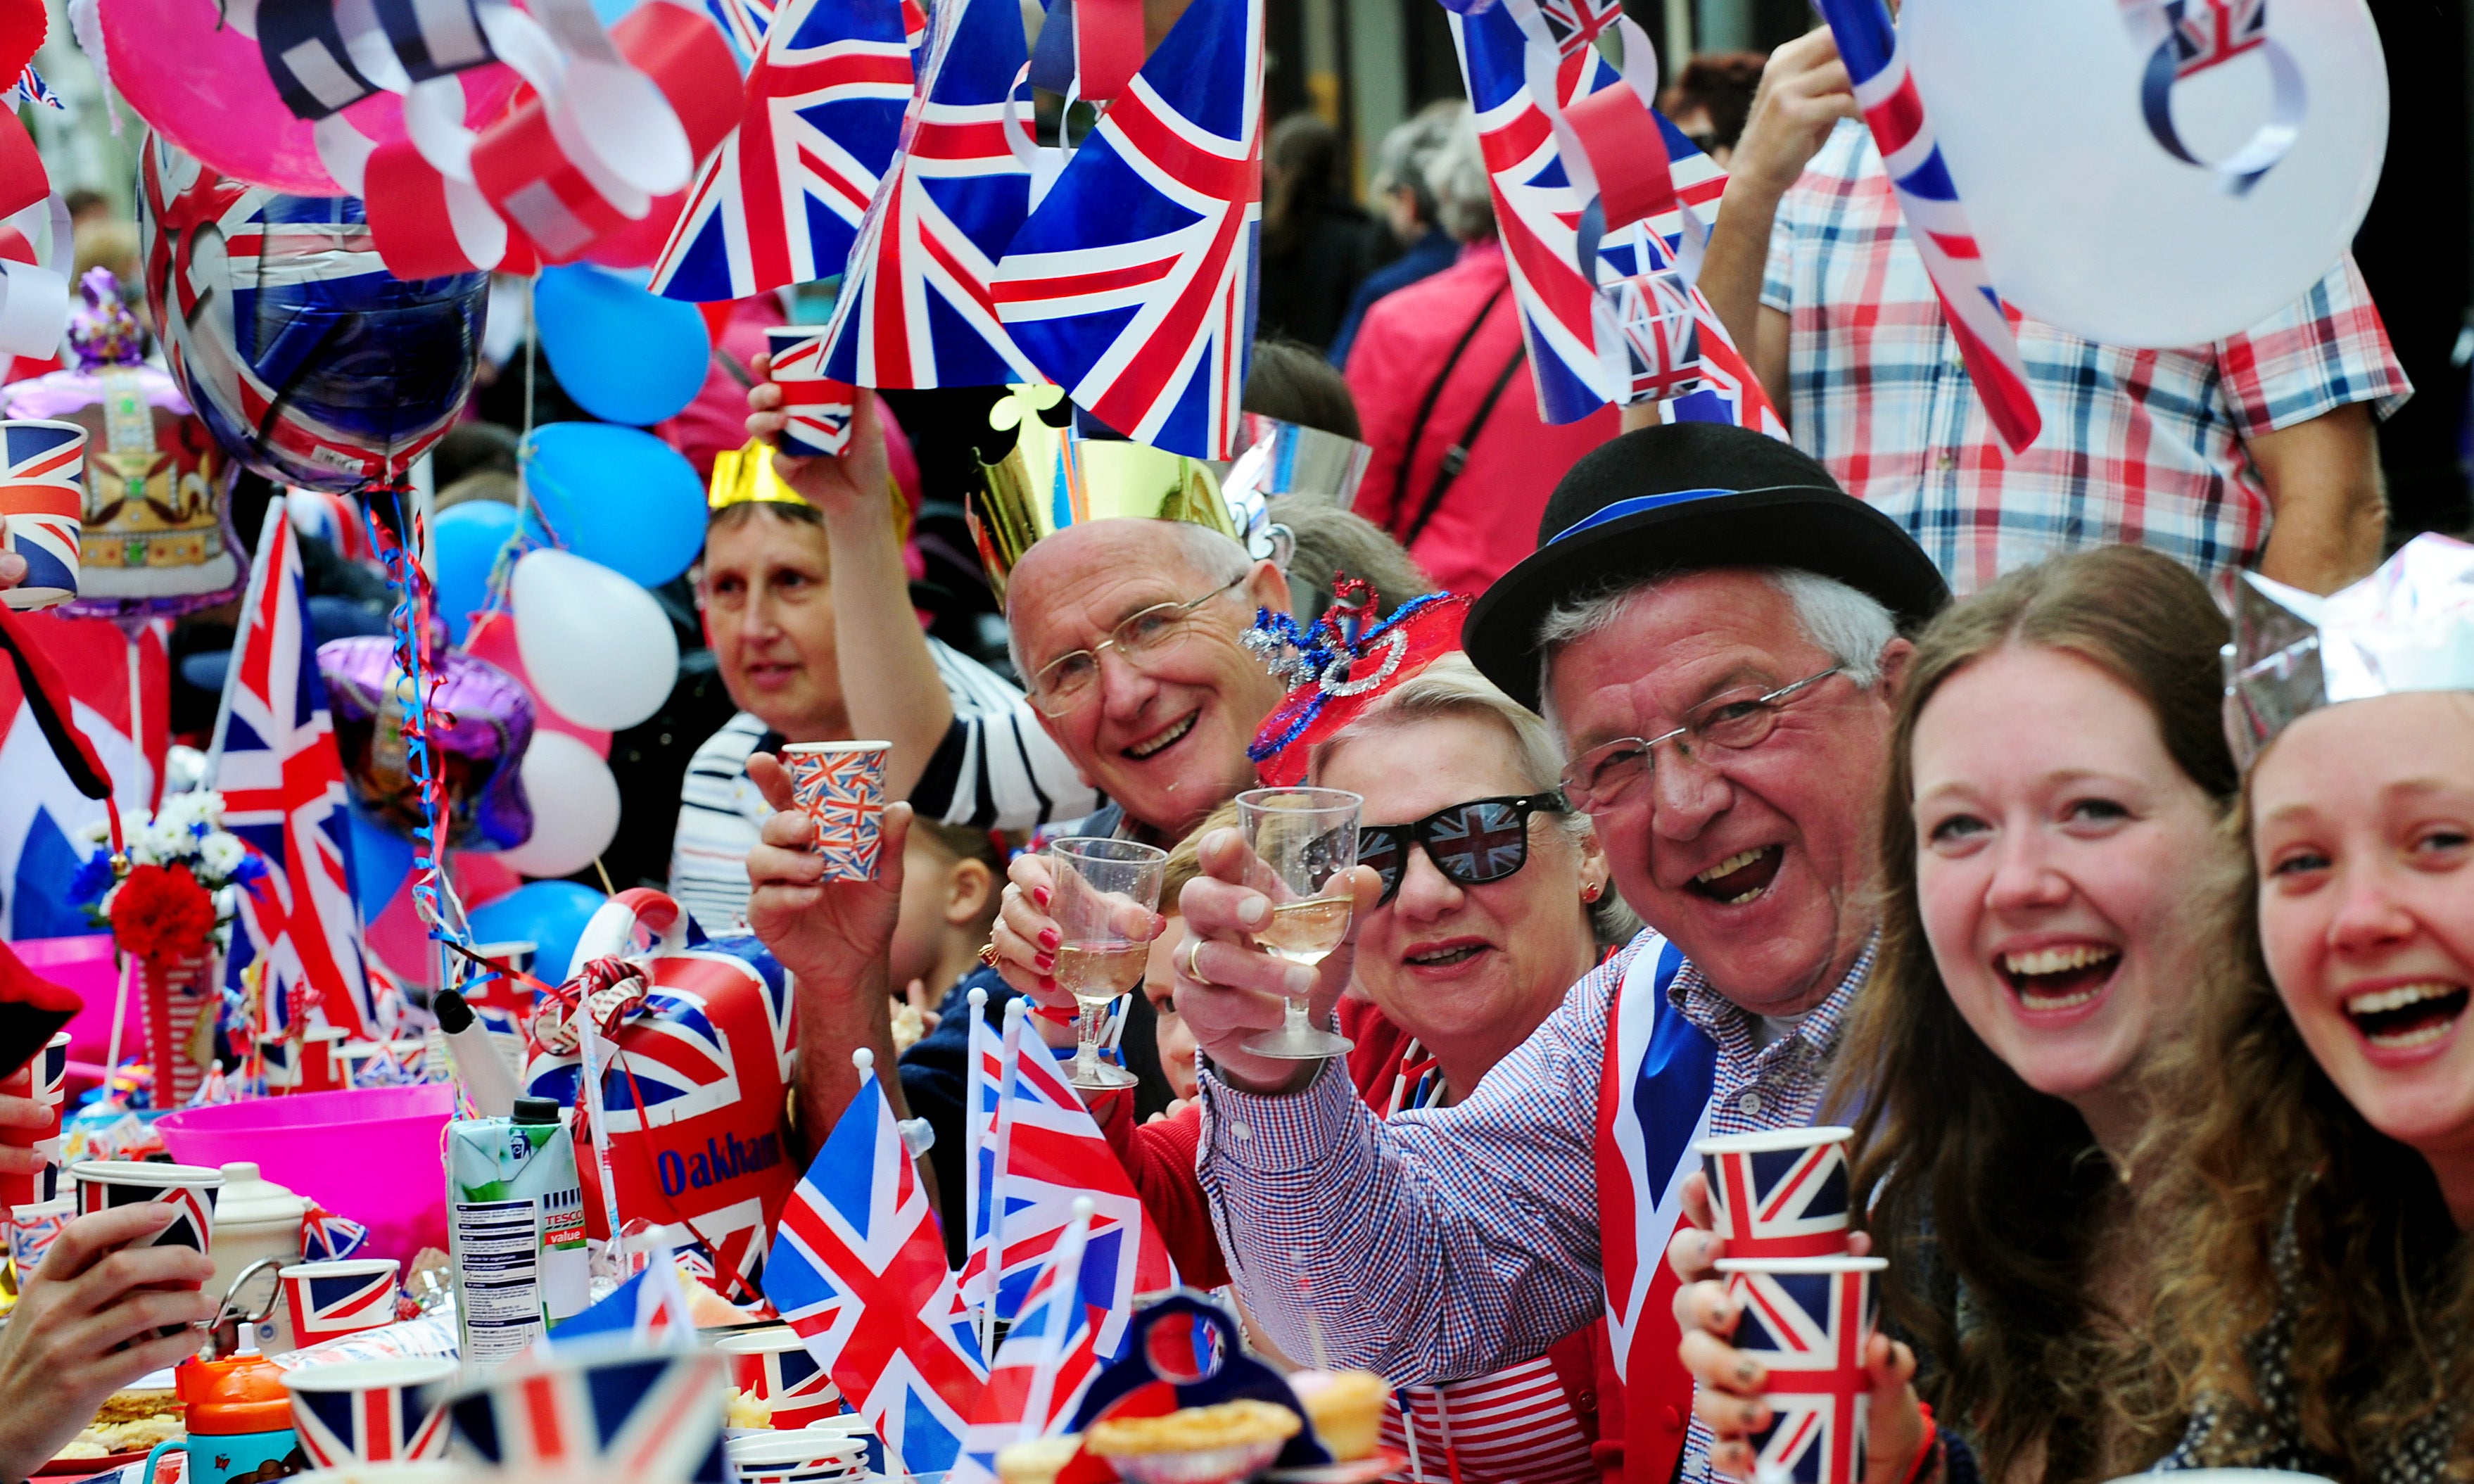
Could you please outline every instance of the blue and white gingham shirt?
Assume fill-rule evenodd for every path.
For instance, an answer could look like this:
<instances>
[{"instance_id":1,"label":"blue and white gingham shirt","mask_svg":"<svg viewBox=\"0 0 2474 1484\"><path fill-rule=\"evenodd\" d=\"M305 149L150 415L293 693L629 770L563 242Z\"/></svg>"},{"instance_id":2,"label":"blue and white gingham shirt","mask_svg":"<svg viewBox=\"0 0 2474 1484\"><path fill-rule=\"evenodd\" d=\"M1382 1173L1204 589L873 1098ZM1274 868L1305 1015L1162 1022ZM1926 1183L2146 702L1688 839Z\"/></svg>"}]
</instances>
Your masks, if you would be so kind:
<instances>
[{"instance_id":1,"label":"blue and white gingham shirt","mask_svg":"<svg viewBox=\"0 0 2474 1484\"><path fill-rule=\"evenodd\" d=\"M1611 1010L1627 966L1657 936L1645 932L1570 988L1563 1005L1460 1104L1378 1119L1332 1066L1298 1096L1255 1097L1204 1073L1201 1094L1206 1130L1198 1168L1230 1269L1255 1318L1282 1351L1327 1366L1377 1370L1397 1385L1476 1377L1535 1355L1604 1311L1597 1192L1596 1120ZM1668 988L1680 1010L1717 1045L1710 1125L1713 1135L1807 1125L1816 1111L1841 1020L1874 961L1869 943L1840 985L1786 1034L1757 1046L1756 1018L1721 996L1686 962ZM1686 1480L1707 1478L1709 1435L1695 1422L1683 1465Z\"/></svg>"},{"instance_id":2,"label":"blue and white gingham shirt","mask_svg":"<svg viewBox=\"0 0 2474 1484\"><path fill-rule=\"evenodd\" d=\"M2044 426L2039 441L2016 457L2004 450L1981 408L1866 126L1843 120L1778 208L1761 303L1789 316L1790 415L1795 445L1827 465L1845 489L1900 521L1962 596L2009 571L2068 551L2119 543L2152 546L2206 577L2256 564L2271 524L2266 487L2244 440L2363 401L2386 418L2412 394L2365 281L2348 255L2285 311L2222 341L2181 349L2145 350L2099 345L2029 317L2016 333Z\"/></svg>"}]
</instances>

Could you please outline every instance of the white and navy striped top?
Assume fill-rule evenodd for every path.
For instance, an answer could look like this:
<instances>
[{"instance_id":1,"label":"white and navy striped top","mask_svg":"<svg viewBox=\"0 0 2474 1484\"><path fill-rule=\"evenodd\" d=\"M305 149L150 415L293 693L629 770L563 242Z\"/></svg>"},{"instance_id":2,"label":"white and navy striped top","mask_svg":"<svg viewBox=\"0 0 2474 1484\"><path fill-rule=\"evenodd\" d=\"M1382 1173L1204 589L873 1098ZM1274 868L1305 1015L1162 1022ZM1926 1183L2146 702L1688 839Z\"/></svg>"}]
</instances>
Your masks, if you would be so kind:
<instances>
[{"instance_id":1,"label":"white and navy striped top","mask_svg":"<svg viewBox=\"0 0 2474 1484\"><path fill-rule=\"evenodd\" d=\"M1102 802L1045 731L1021 693L985 667L931 637L928 644L955 713L955 719L910 797L920 815L951 824L1018 831L1090 814ZM768 809L745 771L752 753L778 747L783 741L751 713L740 712L695 750L683 784L667 889L709 934L730 931L742 920L750 888L743 864Z\"/></svg>"}]
</instances>

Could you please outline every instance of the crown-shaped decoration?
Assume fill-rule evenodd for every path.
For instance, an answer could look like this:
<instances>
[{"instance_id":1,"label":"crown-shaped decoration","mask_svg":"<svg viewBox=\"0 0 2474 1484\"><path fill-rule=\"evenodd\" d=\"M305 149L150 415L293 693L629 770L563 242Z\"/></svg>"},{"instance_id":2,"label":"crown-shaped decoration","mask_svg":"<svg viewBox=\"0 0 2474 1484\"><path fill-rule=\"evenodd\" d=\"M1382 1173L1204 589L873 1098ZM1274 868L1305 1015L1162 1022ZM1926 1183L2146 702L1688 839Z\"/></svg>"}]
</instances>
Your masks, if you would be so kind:
<instances>
[{"instance_id":1,"label":"crown-shaped decoration","mask_svg":"<svg viewBox=\"0 0 2474 1484\"><path fill-rule=\"evenodd\" d=\"M1232 506L1249 497L1258 500L1291 495L1321 497L1346 510L1351 507L1373 452L1370 445L1338 434L1256 414L1249 414L1243 419L1249 445L1229 467L1221 484Z\"/></svg>"},{"instance_id":2,"label":"crown-shaped decoration","mask_svg":"<svg viewBox=\"0 0 2474 1484\"><path fill-rule=\"evenodd\" d=\"M1044 383L1015 386L989 410L990 440L981 448L982 481L965 509L993 592L1002 603L1010 571L1031 545L1069 526L1105 519L1139 518L1177 521L1216 530L1257 551L1253 531L1240 527L1208 464L1147 445L1087 434L1074 427L1062 387Z\"/></svg>"},{"instance_id":3,"label":"crown-shaped decoration","mask_svg":"<svg viewBox=\"0 0 2474 1484\"><path fill-rule=\"evenodd\" d=\"M1388 619L1378 619L1378 596L1367 582L1343 575L1334 580L1336 601L1312 626L1301 628L1290 615L1262 610L1243 640L1271 671L1292 687L1249 745L1249 753L1265 787L1290 787L1303 782L1313 745L1338 733L1397 685L1426 669L1437 658L1459 649L1468 599L1452 594L1431 594L1403 603Z\"/></svg>"},{"instance_id":4,"label":"crown-shaped decoration","mask_svg":"<svg viewBox=\"0 0 2474 1484\"><path fill-rule=\"evenodd\" d=\"M88 371L107 366L133 366L143 361L147 335L141 324L120 297L117 279L109 269L98 266L89 270L79 281L83 304L72 310L66 338L74 368Z\"/></svg>"},{"instance_id":5,"label":"crown-shaped decoration","mask_svg":"<svg viewBox=\"0 0 2474 1484\"><path fill-rule=\"evenodd\" d=\"M2474 545L2428 533L2408 543L2371 575L2324 598L2249 572L2237 585L2233 642L2224 647L2226 676L2225 725L2235 756L2244 768L2293 720L2321 707L2399 693L2474 690Z\"/></svg>"}]
</instances>

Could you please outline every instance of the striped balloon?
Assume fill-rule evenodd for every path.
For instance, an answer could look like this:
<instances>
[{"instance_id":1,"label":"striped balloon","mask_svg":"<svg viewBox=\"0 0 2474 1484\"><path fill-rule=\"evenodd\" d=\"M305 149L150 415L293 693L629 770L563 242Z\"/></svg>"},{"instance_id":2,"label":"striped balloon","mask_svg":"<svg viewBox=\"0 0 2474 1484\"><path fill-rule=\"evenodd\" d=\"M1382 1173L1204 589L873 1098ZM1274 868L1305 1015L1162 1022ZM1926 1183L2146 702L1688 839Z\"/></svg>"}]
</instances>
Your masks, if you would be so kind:
<instances>
[{"instance_id":1,"label":"striped balloon","mask_svg":"<svg viewBox=\"0 0 2474 1484\"><path fill-rule=\"evenodd\" d=\"M2013 453L2025 450L2038 436L2042 425L2013 331L1987 270L1909 71L1907 61L1883 0L1816 0L1836 42L1895 191L1912 241L1933 282L1974 386L2001 438Z\"/></svg>"},{"instance_id":2,"label":"striped balloon","mask_svg":"<svg viewBox=\"0 0 2474 1484\"><path fill-rule=\"evenodd\" d=\"M0 456L5 456L5 473L0 474L0 518L6 518L5 547L27 560L27 578L5 595L10 607L23 610L52 607L78 596L84 490L84 452L88 432L81 426L67 422L13 420L0 423Z\"/></svg>"}]
</instances>

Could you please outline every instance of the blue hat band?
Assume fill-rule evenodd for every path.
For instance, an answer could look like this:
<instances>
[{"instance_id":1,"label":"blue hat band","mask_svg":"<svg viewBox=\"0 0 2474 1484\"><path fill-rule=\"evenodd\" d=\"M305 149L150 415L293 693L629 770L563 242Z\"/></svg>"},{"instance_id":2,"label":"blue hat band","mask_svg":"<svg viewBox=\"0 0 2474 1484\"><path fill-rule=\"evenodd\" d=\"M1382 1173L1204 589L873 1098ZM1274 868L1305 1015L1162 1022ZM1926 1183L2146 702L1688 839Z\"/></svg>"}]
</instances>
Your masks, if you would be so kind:
<instances>
[{"instance_id":1,"label":"blue hat band","mask_svg":"<svg viewBox=\"0 0 2474 1484\"><path fill-rule=\"evenodd\" d=\"M1697 489L1634 497L1615 501L1558 532L1546 545L1551 545L1617 520L1681 503L1694 501L1712 497L1741 494L1741 491L1718 489Z\"/></svg>"}]
</instances>

